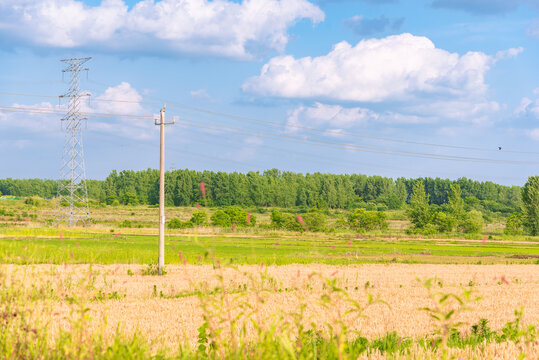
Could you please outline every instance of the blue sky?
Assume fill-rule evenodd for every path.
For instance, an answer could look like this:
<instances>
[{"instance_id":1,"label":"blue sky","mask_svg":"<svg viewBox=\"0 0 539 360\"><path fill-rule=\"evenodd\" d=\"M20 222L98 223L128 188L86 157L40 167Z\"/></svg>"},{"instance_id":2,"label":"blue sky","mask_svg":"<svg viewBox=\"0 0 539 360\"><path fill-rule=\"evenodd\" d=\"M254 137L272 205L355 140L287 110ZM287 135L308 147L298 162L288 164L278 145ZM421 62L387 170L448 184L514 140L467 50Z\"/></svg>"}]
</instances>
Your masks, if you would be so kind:
<instances>
[{"instance_id":1,"label":"blue sky","mask_svg":"<svg viewBox=\"0 0 539 360\"><path fill-rule=\"evenodd\" d=\"M109 117L89 116L84 133L87 178L102 179L112 170L156 168L159 164L158 131L150 117L158 113L162 103L167 103L166 117L179 116L177 125L167 127L166 169L184 168L247 172L275 168L300 172L358 173L396 177L470 178L520 186L539 169L539 0L257 0L245 1L219 0L129 0L1 0L0 9L0 178L58 178L63 142L60 114L29 113L27 107L63 111L66 104L55 97L65 92L68 85L62 78L63 58L91 56L89 76L82 75L82 88L96 99L117 101L84 101L85 112L115 114Z\"/></svg>"}]
</instances>

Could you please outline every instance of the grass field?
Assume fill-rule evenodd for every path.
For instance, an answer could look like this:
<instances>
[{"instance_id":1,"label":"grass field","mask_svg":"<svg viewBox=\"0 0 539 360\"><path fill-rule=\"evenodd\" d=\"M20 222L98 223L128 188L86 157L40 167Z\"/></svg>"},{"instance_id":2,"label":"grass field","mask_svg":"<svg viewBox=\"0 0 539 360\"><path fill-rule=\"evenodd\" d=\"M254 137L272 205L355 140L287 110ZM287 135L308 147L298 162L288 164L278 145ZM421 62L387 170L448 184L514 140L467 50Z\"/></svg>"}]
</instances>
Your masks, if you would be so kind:
<instances>
[{"instance_id":1,"label":"grass field","mask_svg":"<svg viewBox=\"0 0 539 360\"><path fill-rule=\"evenodd\" d=\"M0 358L13 359L245 359L380 359L385 358L424 359L539 359L539 238L526 236L507 236L502 233L503 223L495 219L479 234L440 234L435 237L411 235L405 231L409 225L402 211L389 213L389 228L385 231L359 233L344 229L325 233L277 231L268 227L269 211L257 212L257 228L224 229L208 226L183 230L166 230L166 276L154 276L157 257L156 209L152 207L102 207L93 209L93 221L85 228L56 228L49 225L52 213L50 205L28 206L21 200L0 200L4 209L0 222ZM195 208L170 208L167 216L188 220ZM133 227L119 226L127 218ZM342 214L330 213L330 222Z\"/></svg>"},{"instance_id":2,"label":"grass field","mask_svg":"<svg viewBox=\"0 0 539 360\"><path fill-rule=\"evenodd\" d=\"M277 235L259 236L244 234L227 236L219 235L168 235L166 239L166 264L179 264L186 260L189 264L219 262L234 264L274 264L278 265L300 263L351 264L369 262L440 263L518 263L539 264L539 245L532 242L483 241L460 239L433 240L427 239L395 239L391 240L357 239L353 236L287 235ZM156 235L151 235L94 233L82 230L72 232L53 230L57 233L53 237L50 229L31 229L35 236L22 231L0 236L0 263L42 263L61 264L65 263L124 264L147 264L155 262L156 244Z\"/></svg>"}]
</instances>

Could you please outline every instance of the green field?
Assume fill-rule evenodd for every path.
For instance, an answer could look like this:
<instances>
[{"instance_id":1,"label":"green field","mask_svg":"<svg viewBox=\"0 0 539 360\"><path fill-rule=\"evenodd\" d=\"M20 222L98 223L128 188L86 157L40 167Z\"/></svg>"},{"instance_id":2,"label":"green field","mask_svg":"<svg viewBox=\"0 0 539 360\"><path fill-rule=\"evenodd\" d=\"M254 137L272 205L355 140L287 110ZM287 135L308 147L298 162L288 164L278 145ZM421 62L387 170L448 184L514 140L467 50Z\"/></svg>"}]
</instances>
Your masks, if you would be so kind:
<instances>
[{"instance_id":1,"label":"green field","mask_svg":"<svg viewBox=\"0 0 539 360\"><path fill-rule=\"evenodd\" d=\"M180 264L186 259L188 263L209 263L217 261L235 264L255 264L260 263L281 265L296 263L311 263L344 264L382 262L424 263L539 263L539 246L534 242L519 242L442 239L433 240L413 239L386 240L378 239L357 239L351 235L314 235L310 234L257 236L256 235L166 235L166 264ZM13 231L11 235L4 235L0 240L0 262L24 264L29 263L83 263L106 264L120 263L147 264L156 262L157 246L157 236L153 235L100 233L89 230L65 231L54 229L28 229L20 232Z\"/></svg>"}]
</instances>

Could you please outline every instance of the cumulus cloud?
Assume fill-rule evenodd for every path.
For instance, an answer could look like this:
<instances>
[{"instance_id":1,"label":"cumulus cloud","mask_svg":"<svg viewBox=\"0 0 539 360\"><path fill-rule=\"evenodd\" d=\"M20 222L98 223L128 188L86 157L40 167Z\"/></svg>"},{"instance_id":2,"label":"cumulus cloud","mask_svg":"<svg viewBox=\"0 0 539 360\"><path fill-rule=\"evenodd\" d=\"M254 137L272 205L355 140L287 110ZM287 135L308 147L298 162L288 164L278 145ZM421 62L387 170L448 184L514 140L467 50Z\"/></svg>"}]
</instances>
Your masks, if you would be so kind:
<instances>
[{"instance_id":1,"label":"cumulus cloud","mask_svg":"<svg viewBox=\"0 0 539 360\"><path fill-rule=\"evenodd\" d=\"M230 0L164 0L156 2L152 0L138 1L130 10L123 0L103 0L99 6L89 6L78 0L5 0L0 3L0 36L44 47L69 48L87 48L139 53L152 52L162 52L196 54L207 54L244 59L252 58L259 51L271 50L282 51L289 41L288 28L301 19L308 19L316 23L324 20L324 13L315 5L306 0L245 0L240 3Z\"/></svg>"},{"instance_id":2,"label":"cumulus cloud","mask_svg":"<svg viewBox=\"0 0 539 360\"><path fill-rule=\"evenodd\" d=\"M404 22L405 18L388 18L383 15L376 18L365 18L359 15L353 17L344 21L344 24L354 31L357 35L364 36L368 36L385 32L390 31L394 32L400 30Z\"/></svg>"},{"instance_id":3,"label":"cumulus cloud","mask_svg":"<svg viewBox=\"0 0 539 360\"><path fill-rule=\"evenodd\" d=\"M288 98L321 98L344 101L372 102L408 100L426 95L441 95L447 97L482 96L488 88L484 82L484 76L495 59L481 52L469 52L461 56L438 48L427 38L404 33L383 38L363 40L354 46L344 41L335 45L327 55L313 58L307 57L296 59L291 56L281 56L275 57L262 67L260 74L247 80L242 87L244 91L269 96Z\"/></svg>"},{"instance_id":4,"label":"cumulus cloud","mask_svg":"<svg viewBox=\"0 0 539 360\"><path fill-rule=\"evenodd\" d=\"M104 92L88 102L83 102L80 110L91 113L98 113L115 114L119 116L111 116L106 118L89 116L88 125L88 130L109 133L133 139L147 139L154 135L152 132L155 128L153 120L148 118L139 118L124 115L132 115L139 116L148 114L141 105L142 97L138 91L127 82L122 82L118 85L107 88Z\"/></svg>"},{"instance_id":5,"label":"cumulus cloud","mask_svg":"<svg viewBox=\"0 0 539 360\"><path fill-rule=\"evenodd\" d=\"M136 89L131 86L128 82L121 82L119 85L107 88L103 94L96 96L94 100L90 99L90 103L83 103L87 110L96 112L118 114L140 114L142 110L142 107L140 103L142 101L142 97Z\"/></svg>"}]
</instances>

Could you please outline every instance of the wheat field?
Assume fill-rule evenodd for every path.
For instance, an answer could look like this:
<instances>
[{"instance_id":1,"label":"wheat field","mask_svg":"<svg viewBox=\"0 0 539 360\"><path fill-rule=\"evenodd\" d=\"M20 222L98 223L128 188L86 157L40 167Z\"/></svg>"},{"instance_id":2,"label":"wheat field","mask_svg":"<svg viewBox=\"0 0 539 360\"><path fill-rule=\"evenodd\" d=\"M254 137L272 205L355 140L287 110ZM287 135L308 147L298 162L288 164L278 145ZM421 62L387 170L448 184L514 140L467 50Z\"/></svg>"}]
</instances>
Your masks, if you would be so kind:
<instances>
[{"instance_id":1,"label":"wheat field","mask_svg":"<svg viewBox=\"0 0 539 360\"><path fill-rule=\"evenodd\" d=\"M353 266L309 265L266 266L185 265L168 266L166 276L143 276L148 267L136 265L3 265L3 270L11 281L20 281L27 290L46 285L45 296L34 305L43 308L40 314L47 314L49 334L51 338L70 325L70 317L81 303L88 308L88 331L102 331L106 337L112 337L118 328L125 334L139 333L150 342L175 349L179 343L195 345L205 315L214 327L223 329L223 340L242 336L243 342L253 338L253 322L262 327L278 324L290 330L298 326L298 314L302 314L299 320L304 326L322 329L328 326L338 329L346 325L350 333L372 339L394 331L401 337L416 339L433 334L440 325L421 308L432 307L434 303L423 283L425 279L432 279L436 291L458 295L465 289L472 289L473 301L455 315L463 332L483 318L488 320L491 328L497 330L515 318L515 310L523 309L522 324L539 325L539 274L535 265L441 265L369 264ZM539 345L536 341L528 344L494 343L479 349L449 349L452 353L465 358L498 358L502 355L508 359L523 352L532 358L539 357ZM346 314L352 303L361 307L361 313ZM436 353L429 354L425 349L416 349L422 356L436 358ZM230 330L232 322L239 334ZM370 358L384 355L373 353ZM245 333L240 335L242 325Z\"/></svg>"}]
</instances>

